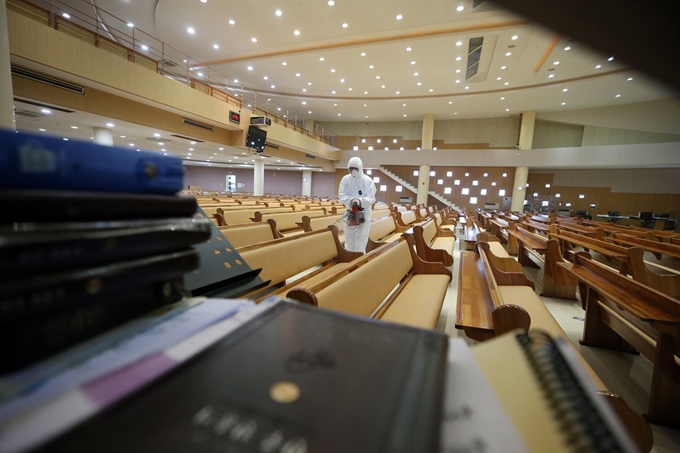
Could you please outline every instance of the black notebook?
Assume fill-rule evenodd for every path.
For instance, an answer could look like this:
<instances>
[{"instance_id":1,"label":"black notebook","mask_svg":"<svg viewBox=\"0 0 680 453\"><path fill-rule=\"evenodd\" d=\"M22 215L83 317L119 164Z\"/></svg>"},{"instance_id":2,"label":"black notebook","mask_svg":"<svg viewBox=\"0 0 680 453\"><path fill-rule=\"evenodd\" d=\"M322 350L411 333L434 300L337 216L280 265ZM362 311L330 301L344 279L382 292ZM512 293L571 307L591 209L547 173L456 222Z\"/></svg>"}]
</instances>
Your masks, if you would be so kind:
<instances>
[{"instance_id":1,"label":"black notebook","mask_svg":"<svg viewBox=\"0 0 680 453\"><path fill-rule=\"evenodd\" d=\"M437 450L448 337L441 333L370 320L281 301L271 309L247 323L194 360L113 409L90 421L45 447L45 451L92 452L314 452L433 452Z\"/></svg>"}]
</instances>

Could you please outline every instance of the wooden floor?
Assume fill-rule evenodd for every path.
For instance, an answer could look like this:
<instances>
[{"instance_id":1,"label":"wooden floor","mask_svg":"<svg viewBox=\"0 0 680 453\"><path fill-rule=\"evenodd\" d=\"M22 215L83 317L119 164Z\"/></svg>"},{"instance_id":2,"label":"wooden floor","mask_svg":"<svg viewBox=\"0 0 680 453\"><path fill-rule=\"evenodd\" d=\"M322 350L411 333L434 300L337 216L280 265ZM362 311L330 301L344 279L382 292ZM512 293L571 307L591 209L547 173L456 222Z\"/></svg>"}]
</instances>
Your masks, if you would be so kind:
<instances>
[{"instance_id":1,"label":"wooden floor","mask_svg":"<svg viewBox=\"0 0 680 453\"><path fill-rule=\"evenodd\" d=\"M580 306L580 302L541 297L547 307L568 336L610 391L620 394L637 413L645 413L651 385L652 363L640 356L582 346L578 342L582 335L584 311ZM465 333L454 328L455 320L459 255L461 250L465 250L465 243L461 239L464 235L461 227L456 232L458 239L454 256L454 263L452 267L453 278L448 290L437 329L447 332L451 336L465 338ZM654 453L680 453L680 430L660 426L651 424L654 435ZM537 292L541 292L541 282L537 277L540 269L524 267L524 273L535 283ZM468 340L472 345L475 340Z\"/></svg>"}]
</instances>

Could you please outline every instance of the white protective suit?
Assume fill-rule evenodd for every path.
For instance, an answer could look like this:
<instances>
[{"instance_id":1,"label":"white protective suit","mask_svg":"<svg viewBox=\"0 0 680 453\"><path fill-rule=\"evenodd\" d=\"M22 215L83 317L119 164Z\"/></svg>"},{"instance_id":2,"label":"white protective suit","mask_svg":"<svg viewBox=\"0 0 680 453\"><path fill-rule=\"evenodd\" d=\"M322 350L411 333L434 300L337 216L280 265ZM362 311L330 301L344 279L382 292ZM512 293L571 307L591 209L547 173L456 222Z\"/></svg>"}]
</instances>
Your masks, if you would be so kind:
<instances>
[{"instance_id":1,"label":"white protective suit","mask_svg":"<svg viewBox=\"0 0 680 453\"><path fill-rule=\"evenodd\" d=\"M363 173L363 163L359 157L351 157L348 163L348 168L356 168L359 170L356 176L349 174L344 176L341 181L339 187L339 200L349 209L352 204L352 200L358 199L364 209L366 221L362 224L355 226L346 225L344 229L345 241L345 250L365 253L366 246L369 238L372 205L376 202L376 189L372 178Z\"/></svg>"}]
</instances>

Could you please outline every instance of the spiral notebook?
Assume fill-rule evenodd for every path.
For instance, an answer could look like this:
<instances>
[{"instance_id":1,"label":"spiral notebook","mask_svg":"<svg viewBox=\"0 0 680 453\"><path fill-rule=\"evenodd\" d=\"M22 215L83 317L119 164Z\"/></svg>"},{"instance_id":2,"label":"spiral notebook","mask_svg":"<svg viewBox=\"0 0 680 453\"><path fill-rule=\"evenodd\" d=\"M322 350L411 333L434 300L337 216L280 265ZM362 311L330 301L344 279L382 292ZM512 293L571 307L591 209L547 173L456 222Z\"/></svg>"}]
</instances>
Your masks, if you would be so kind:
<instances>
[{"instance_id":1,"label":"spiral notebook","mask_svg":"<svg viewBox=\"0 0 680 453\"><path fill-rule=\"evenodd\" d=\"M531 452L592 452L596 453L637 452L636 446L615 414L603 398L598 397L597 390L580 361L576 351L563 337L553 338L541 331L525 331L517 330L480 344L472 348L473 355L493 388L496 395Z\"/></svg>"}]
</instances>

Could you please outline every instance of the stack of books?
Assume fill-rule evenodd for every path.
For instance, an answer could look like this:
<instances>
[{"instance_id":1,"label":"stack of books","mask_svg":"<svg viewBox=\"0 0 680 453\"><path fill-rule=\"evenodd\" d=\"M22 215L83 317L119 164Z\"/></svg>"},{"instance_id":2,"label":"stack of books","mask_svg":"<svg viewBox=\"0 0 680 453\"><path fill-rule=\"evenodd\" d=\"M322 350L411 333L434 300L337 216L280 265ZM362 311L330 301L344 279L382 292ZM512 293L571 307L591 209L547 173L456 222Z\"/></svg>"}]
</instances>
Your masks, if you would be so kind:
<instances>
[{"instance_id":1,"label":"stack of books","mask_svg":"<svg viewBox=\"0 0 680 453\"><path fill-rule=\"evenodd\" d=\"M3 207L0 217L0 341L3 345L0 354L0 372L15 371L159 307L179 300L187 294L183 285L183 276L199 267L199 254L190 246L210 239L211 221L194 218L196 199L176 195L183 187L183 166L180 158L151 153L0 130L0 203Z\"/></svg>"}]
</instances>

